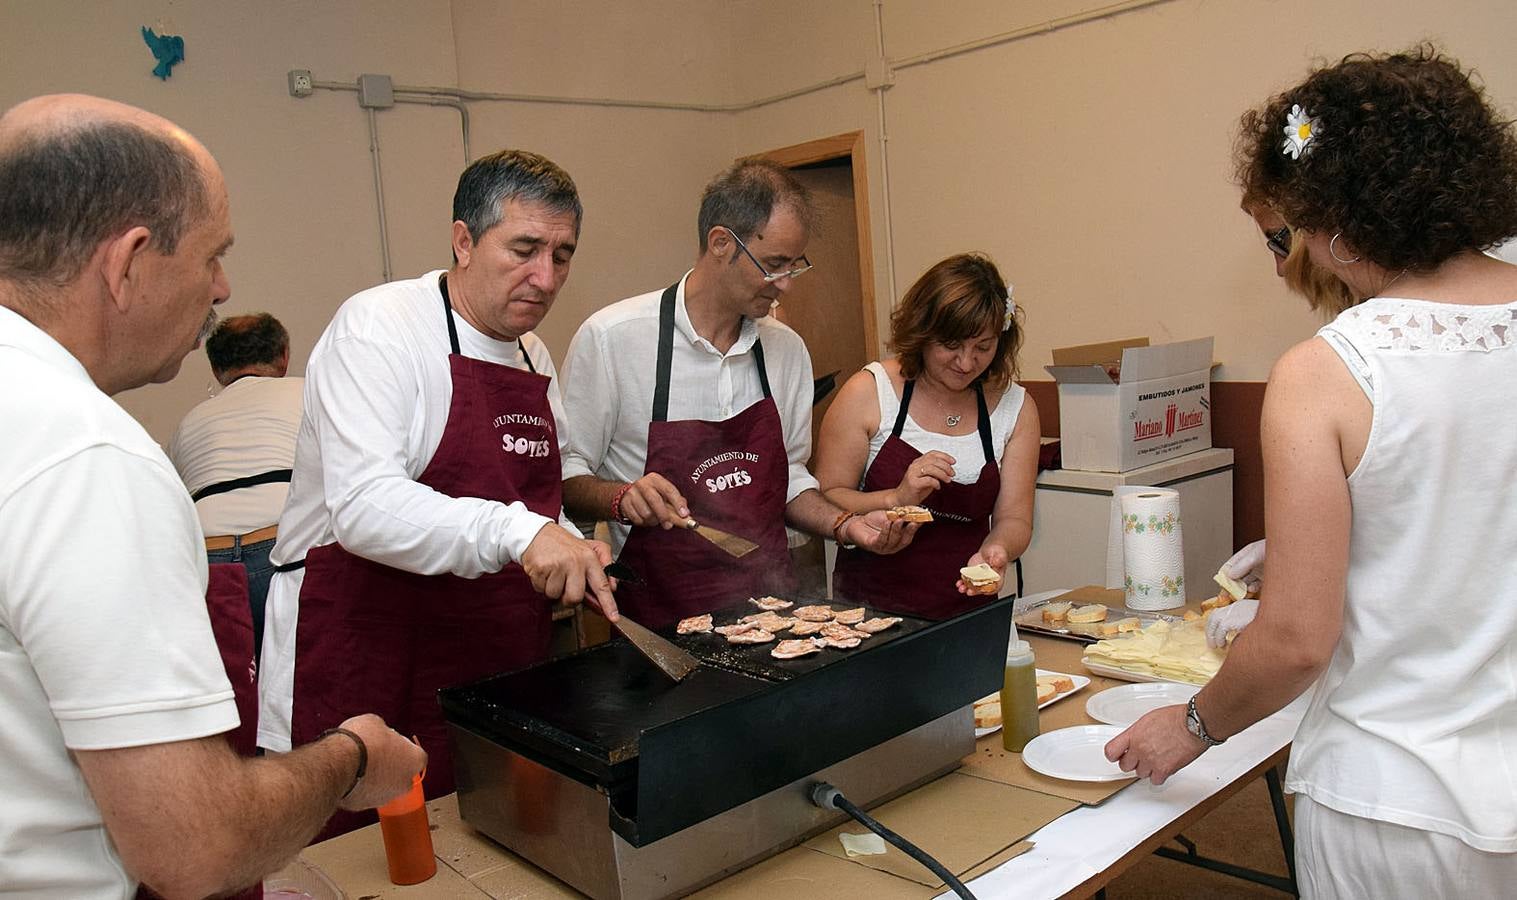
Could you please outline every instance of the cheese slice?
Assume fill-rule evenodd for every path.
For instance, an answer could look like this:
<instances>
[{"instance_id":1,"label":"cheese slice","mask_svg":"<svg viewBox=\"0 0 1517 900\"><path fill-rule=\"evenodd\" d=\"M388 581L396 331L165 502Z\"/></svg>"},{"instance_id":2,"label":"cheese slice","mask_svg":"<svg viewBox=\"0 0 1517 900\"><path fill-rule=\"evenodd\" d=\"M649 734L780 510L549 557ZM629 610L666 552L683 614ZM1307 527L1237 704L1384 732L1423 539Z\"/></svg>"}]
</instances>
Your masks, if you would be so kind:
<instances>
[{"instance_id":1,"label":"cheese slice","mask_svg":"<svg viewBox=\"0 0 1517 900\"><path fill-rule=\"evenodd\" d=\"M977 583L1000 582L1000 577L996 570L986 564L982 563L971 567L962 567L960 571L961 577L966 583Z\"/></svg>"},{"instance_id":2,"label":"cheese slice","mask_svg":"<svg viewBox=\"0 0 1517 900\"><path fill-rule=\"evenodd\" d=\"M1225 574L1224 570L1219 570L1214 576L1214 581L1234 597L1235 599L1240 600L1245 598L1247 593L1247 588L1245 584L1232 578Z\"/></svg>"}]
</instances>

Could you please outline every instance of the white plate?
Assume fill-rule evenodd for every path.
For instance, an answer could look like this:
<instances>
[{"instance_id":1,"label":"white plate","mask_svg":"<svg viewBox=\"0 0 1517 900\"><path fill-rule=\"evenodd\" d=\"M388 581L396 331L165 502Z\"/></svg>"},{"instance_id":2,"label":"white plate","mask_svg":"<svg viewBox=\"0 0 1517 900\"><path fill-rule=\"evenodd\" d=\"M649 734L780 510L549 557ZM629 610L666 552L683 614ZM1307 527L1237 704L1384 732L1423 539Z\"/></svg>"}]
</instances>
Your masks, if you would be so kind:
<instances>
[{"instance_id":1,"label":"white plate","mask_svg":"<svg viewBox=\"0 0 1517 900\"><path fill-rule=\"evenodd\" d=\"M1135 773L1123 772L1116 763L1108 761L1103 753L1105 745L1124 730L1112 725L1086 725L1066 728L1042 734L1032 739L1022 751L1022 760L1030 769L1050 777L1068 780L1096 782L1112 781L1135 778Z\"/></svg>"},{"instance_id":2,"label":"white plate","mask_svg":"<svg viewBox=\"0 0 1517 900\"><path fill-rule=\"evenodd\" d=\"M1085 676L1040 669L1035 669L1036 677L1052 676L1070 678L1074 684L1073 689L1055 694L1047 700L1040 703L1038 707L1040 710L1081 690L1090 684L1090 679ZM1002 726L998 725L987 728L976 728L975 733L977 738L999 731Z\"/></svg>"},{"instance_id":3,"label":"white plate","mask_svg":"<svg viewBox=\"0 0 1517 900\"><path fill-rule=\"evenodd\" d=\"M1199 690L1199 686L1169 682L1133 683L1108 689L1095 694L1086 701L1086 713L1100 722L1125 728L1150 711L1175 704L1184 704Z\"/></svg>"},{"instance_id":4,"label":"white plate","mask_svg":"<svg viewBox=\"0 0 1517 900\"><path fill-rule=\"evenodd\" d=\"M1092 662L1082 659L1082 663L1086 669L1094 674L1123 681L1146 683L1186 684L1195 684L1177 680ZM1193 686L1200 687L1199 683Z\"/></svg>"}]
</instances>

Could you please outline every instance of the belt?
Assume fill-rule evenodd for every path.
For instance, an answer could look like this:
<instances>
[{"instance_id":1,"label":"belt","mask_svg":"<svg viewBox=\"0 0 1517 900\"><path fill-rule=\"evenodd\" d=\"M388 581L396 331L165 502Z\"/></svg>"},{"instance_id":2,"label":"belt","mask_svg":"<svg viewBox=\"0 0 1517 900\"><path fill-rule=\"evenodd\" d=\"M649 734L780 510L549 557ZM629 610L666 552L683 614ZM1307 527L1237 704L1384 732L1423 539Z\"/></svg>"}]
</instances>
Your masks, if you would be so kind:
<instances>
[{"instance_id":1,"label":"belt","mask_svg":"<svg viewBox=\"0 0 1517 900\"><path fill-rule=\"evenodd\" d=\"M270 540L277 538L277 525L272 525L261 529L238 536L233 535L219 536L209 536L205 538L205 546L207 551L229 549L237 546L239 542L243 546Z\"/></svg>"}]
</instances>

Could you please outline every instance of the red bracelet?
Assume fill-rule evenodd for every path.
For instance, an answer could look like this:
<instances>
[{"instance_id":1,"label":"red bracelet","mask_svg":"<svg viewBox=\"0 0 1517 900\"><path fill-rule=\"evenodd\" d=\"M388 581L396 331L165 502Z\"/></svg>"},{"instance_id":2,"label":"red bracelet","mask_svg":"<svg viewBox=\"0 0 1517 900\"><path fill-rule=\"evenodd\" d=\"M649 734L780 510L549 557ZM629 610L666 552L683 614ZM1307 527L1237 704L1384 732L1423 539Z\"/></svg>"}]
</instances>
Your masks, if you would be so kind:
<instances>
[{"instance_id":1,"label":"red bracelet","mask_svg":"<svg viewBox=\"0 0 1517 900\"><path fill-rule=\"evenodd\" d=\"M853 549L857 546L849 543L838 532L850 519L858 517L858 513L845 511L839 515L833 524L831 531L833 537L840 548L847 549Z\"/></svg>"},{"instance_id":2,"label":"red bracelet","mask_svg":"<svg viewBox=\"0 0 1517 900\"><path fill-rule=\"evenodd\" d=\"M623 524L629 525L633 524L630 519L623 515L621 511L621 503L624 497L633 486L633 483L627 483L620 488L612 497L610 505L610 511L613 519Z\"/></svg>"}]
</instances>

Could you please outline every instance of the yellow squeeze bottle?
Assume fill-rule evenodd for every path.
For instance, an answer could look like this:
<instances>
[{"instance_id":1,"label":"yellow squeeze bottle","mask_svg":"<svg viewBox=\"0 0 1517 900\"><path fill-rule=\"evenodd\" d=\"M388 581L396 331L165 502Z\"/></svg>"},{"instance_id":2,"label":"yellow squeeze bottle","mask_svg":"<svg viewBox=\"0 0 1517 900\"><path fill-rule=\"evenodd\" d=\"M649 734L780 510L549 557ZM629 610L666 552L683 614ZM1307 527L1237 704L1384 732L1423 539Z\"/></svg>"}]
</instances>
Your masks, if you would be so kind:
<instances>
[{"instance_id":1,"label":"yellow squeeze bottle","mask_svg":"<svg viewBox=\"0 0 1517 900\"><path fill-rule=\"evenodd\" d=\"M1034 656L1028 643L1023 640L1013 640L1008 647L1005 664L1005 674L1001 695L1003 721L1002 736L1004 749L1019 753L1030 740L1039 734L1037 692Z\"/></svg>"}]
</instances>

